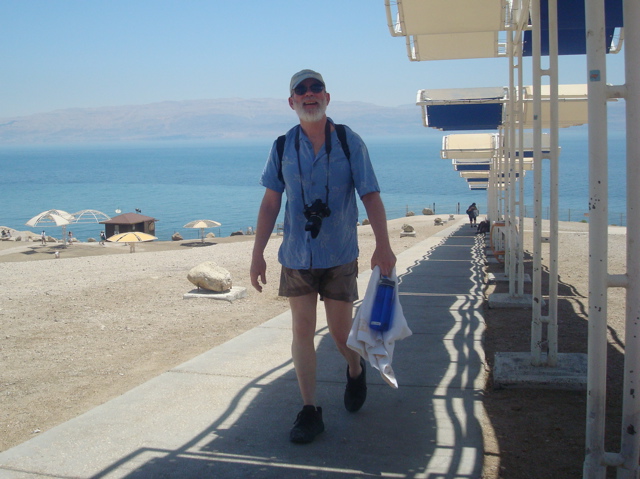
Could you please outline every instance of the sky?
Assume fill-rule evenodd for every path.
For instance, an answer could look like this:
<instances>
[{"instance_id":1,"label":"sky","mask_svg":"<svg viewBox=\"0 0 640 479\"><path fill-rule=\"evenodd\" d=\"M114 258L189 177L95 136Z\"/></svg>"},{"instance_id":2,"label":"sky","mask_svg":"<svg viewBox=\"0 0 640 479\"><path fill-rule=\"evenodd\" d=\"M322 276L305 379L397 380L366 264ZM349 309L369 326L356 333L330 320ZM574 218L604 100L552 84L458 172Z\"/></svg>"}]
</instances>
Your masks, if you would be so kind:
<instances>
[{"instance_id":1,"label":"sky","mask_svg":"<svg viewBox=\"0 0 640 479\"><path fill-rule=\"evenodd\" d=\"M0 117L20 116L60 109L147 104L156 102L224 98L287 98L291 74L308 67L322 73L333 100L366 102L384 106L414 104L418 89L463 88L508 85L508 64L506 59L453 60L430 62L409 62L404 38L390 36L384 0L327 0L314 2L274 0L1 0L0 5ZM560 83L586 83L586 62L584 56L567 56L560 59ZM619 55L608 55L607 83L620 84L624 82L623 57ZM530 66L527 59L524 64L526 84Z\"/></svg>"}]
</instances>

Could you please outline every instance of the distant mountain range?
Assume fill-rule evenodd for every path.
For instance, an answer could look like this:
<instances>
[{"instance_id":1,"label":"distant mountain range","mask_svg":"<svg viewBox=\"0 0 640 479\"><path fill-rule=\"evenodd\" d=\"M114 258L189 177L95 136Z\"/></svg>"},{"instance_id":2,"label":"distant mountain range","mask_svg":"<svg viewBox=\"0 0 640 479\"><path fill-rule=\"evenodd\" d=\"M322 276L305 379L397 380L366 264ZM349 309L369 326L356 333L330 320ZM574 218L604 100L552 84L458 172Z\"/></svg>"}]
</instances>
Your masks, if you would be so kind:
<instances>
[{"instance_id":1,"label":"distant mountain range","mask_svg":"<svg viewBox=\"0 0 640 479\"><path fill-rule=\"evenodd\" d=\"M65 109L25 116L0 119L0 144L8 145L66 143L87 143L149 141L275 138L297 123L297 118L284 99L214 99L210 100L172 101L140 105ZM363 137L435 135L448 134L422 126L421 108L413 104L394 107L385 107L363 102L348 102L332 101L327 112L336 122L347 124ZM609 103L610 130L622 129L624 124L624 101Z\"/></svg>"},{"instance_id":2,"label":"distant mountain range","mask_svg":"<svg viewBox=\"0 0 640 479\"><path fill-rule=\"evenodd\" d=\"M269 99L217 99L213 100L171 101L141 105L65 109L26 116L0 119L0 144L107 142L180 140L204 140L230 138L275 138L297 123L297 117L285 100ZM424 135L427 129L422 125L421 110L417 105L385 107L367 103L332 101L327 112L336 122L347 124L362 136Z\"/></svg>"}]
</instances>

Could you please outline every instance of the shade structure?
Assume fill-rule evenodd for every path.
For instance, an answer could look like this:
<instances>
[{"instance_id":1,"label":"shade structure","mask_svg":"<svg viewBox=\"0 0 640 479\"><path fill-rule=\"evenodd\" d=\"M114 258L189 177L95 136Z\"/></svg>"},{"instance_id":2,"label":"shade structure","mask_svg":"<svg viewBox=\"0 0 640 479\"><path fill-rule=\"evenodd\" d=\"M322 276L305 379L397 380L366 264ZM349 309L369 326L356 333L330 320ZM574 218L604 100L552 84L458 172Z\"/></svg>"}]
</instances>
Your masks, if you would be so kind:
<instances>
[{"instance_id":1,"label":"shade structure","mask_svg":"<svg viewBox=\"0 0 640 479\"><path fill-rule=\"evenodd\" d=\"M146 242L155 240L158 238L147 233L139 232L126 232L124 233L120 233L107 238L107 241L111 242L126 243Z\"/></svg>"},{"instance_id":2,"label":"shade structure","mask_svg":"<svg viewBox=\"0 0 640 479\"><path fill-rule=\"evenodd\" d=\"M505 0L394 0L385 0L385 4L389 29L392 36L398 36L428 34L497 31L505 29L505 20L509 3Z\"/></svg>"},{"instance_id":3,"label":"shade structure","mask_svg":"<svg viewBox=\"0 0 640 479\"><path fill-rule=\"evenodd\" d=\"M459 172L460 177L468 179L473 178L482 178L488 181L488 172L486 171L460 171L460 174Z\"/></svg>"},{"instance_id":4,"label":"shade structure","mask_svg":"<svg viewBox=\"0 0 640 479\"><path fill-rule=\"evenodd\" d=\"M559 0L557 7L558 55L567 55L586 54L586 41L585 0ZM604 0L605 16L605 44L607 53L613 53L619 51L619 46L614 44L615 29L623 27L623 0ZM549 55L549 15L548 2L540 2L541 55ZM523 56L532 56L532 31L524 31L523 44Z\"/></svg>"},{"instance_id":5,"label":"shade structure","mask_svg":"<svg viewBox=\"0 0 640 479\"><path fill-rule=\"evenodd\" d=\"M450 161L456 171L487 171L491 169L492 161L491 159L464 159L460 160L454 159Z\"/></svg>"},{"instance_id":6,"label":"shade structure","mask_svg":"<svg viewBox=\"0 0 640 479\"><path fill-rule=\"evenodd\" d=\"M458 165L453 165L453 169L457 171L487 171L491 170L491 165L487 163L488 164L480 165L476 164Z\"/></svg>"},{"instance_id":7,"label":"shade structure","mask_svg":"<svg viewBox=\"0 0 640 479\"><path fill-rule=\"evenodd\" d=\"M497 130L503 123L505 106L509 100L507 87L490 87L483 88L428 90L418 90L416 104L422 108L423 122L425 126L445 131L458 130ZM588 108L587 85L583 84L558 85L559 124L561 128L586 124L588 120ZM523 128L528 129L534 128L533 99L533 86L524 86L524 111ZM550 85L541 85L542 111L542 128L550 128Z\"/></svg>"},{"instance_id":8,"label":"shade structure","mask_svg":"<svg viewBox=\"0 0 640 479\"><path fill-rule=\"evenodd\" d=\"M221 223L211 220L194 220L183 226L186 228L196 228L200 229L211 228L221 226Z\"/></svg>"},{"instance_id":9,"label":"shade structure","mask_svg":"<svg viewBox=\"0 0 640 479\"><path fill-rule=\"evenodd\" d=\"M157 239L157 237L146 233L132 231L134 232L127 232L116 234L106 239L110 242L123 243L127 243L130 247L130 252L133 253L135 252L135 244L141 242L147 242L152 241Z\"/></svg>"},{"instance_id":10,"label":"shade structure","mask_svg":"<svg viewBox=\"0 0 640 479\"><path fill-rule=\"evenodd\" d=\"M183 227L188 228L201 229L201 241L204 242L204 229L216 227L221 226L221 223L217 222L213 220L203 220L195 220L188 223Z\"/></svg>"},{"instance_id":11,"label":"shade structure","mask_svg":"<svg viewBox=\"0 0 640 479\"><path fill-rule=\"evenodd\" d=\"M456 159L473 158L478 159L495 157L498 145L498 137L496 134L484 133L479 134L461 134L447 135L443 137L441 156L444 159Z\"/></svg>"},{"instance_id":12,"label":"shade structure","mask_svg":"<svg viewBox=\"0 0 640 479\"><path fill-rule=\"evenodd\" d=\"M43 212L35 216L28 221L25 225L34 227L41 224L48 224L58 226L62 226L62 234L65 248L67 244L66 226L75 220L74 216L63 210L52 209Z\"/></svg>"},{"instance_id":13,"label":"shade structure","mask_svg":"<svg viewBox=\"0 0 640 479\"><path fill-rule=\"evenodd\" d=\"M456 89L422 90L418 91L416 104L422 108L423 125L444 131L457 130L496 130L503 122L503 113L504 105L508 98L508 89L504 87L486 87L482 88Z\"/></svg>"},{"instance_id":14,"label":"shade structure","mask_svg":"<svg viewBox=\"0 0 640 479\"><path fill-rule=\"evenodd\" d=\"M74 223L96 223L112 219L107 215L99 210L86 209L77 212L73 214L74 218Z\"/></svg>"},{"instance_id":15,"label":"shade structure","mask_svg":"<svg viewBox=\"0 0 640 479\"><path fill-rule=\"evenodd\" d=\"M588 120L588 105L587 84L564 84L558 86L558 105L559 127L562 128L587 124ZM523 127L526 129L533 129L534 125L533 100L533 86L524 86L524 112ZM551 115L550 112L551 107L550 102L550 89L549 85L541 85L541 98L542 102L541 109L541 128L549 128ZM617 101L614 97L607 101Z\"/></svg>"},{"instance_id":16,"label":"shade structure","mask_svg":"<svg viewBox=\"0 0 640 479\"><path fill-rule=\"evenodd\" d=\"M40 213L29 220L25 224L32 227L41 224L52 224L58 226L65 226L70 223L74 221L74 216L67 212L62 210L52 209Z\"/></svg>"},{"instance_id":17,"label":"shade structure","mask_svg":"<svg viewBox=\"0 0 640 479\"><path fill-rule=\"evenodd\" d=\"M427 61L507 57L507 47L497 31L482 32L449 33L428 35L414 35L406 37L407 54L410 61Z\"/></svg>"}]
</instances>

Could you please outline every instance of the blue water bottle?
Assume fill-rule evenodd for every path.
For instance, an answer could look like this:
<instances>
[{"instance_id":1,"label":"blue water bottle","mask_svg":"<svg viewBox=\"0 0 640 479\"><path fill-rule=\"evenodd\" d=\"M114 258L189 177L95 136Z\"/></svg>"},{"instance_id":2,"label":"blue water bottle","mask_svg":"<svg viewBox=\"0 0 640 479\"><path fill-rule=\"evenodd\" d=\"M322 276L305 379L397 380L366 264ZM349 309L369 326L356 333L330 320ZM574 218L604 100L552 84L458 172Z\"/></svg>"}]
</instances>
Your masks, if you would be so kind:
<instances>
[{"instance_id":1,"label":"blue water bottle","mask_svg":"<svg viewBox=\"0 0 640 479\"><path fill-rule=\"evenodd\" d=\"M370 329L377 331L384 332L390 329L392 321L393 313L394 300L395 282L386 277L381 277L377 289L370 320Z\"/></svg>"}]
</instances>

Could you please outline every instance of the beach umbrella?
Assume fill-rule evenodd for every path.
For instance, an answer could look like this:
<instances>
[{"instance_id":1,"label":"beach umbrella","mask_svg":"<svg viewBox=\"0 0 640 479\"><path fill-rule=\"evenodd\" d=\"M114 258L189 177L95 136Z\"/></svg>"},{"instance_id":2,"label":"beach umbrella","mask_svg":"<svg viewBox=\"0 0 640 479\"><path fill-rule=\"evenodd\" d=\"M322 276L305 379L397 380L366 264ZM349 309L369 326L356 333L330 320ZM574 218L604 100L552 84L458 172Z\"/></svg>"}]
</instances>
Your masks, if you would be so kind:
<instances>
[{"instance_id":1,"label":"beach umbrella","mask_svg":"<svg viewBox=\"0 0 640 479\"><path fill-rule=\"evenodd\" d=\"M135 244L139 242L146 242L153 241L157 239L157 237L146 233L133 231L133 232L118 233L106 239L110 242L123 243L127 243L130 247L130 252L135 252Z\"/></svg>"},{"instance_id":2,"label":"beach umbrella","mask_svg":"<svg viewBox=\"0 0 640 479\"><path fill-rule=\"evenodd\" d=\"M70 223L74 221L74 216L67 212L62 210L58 210L52 209L43 212L35 216L26 222L26 225L34 227L40 224L46 223L47 224L54 224L57 226L65 226Z\"/></svg>"},{"instance_id":3,"label":"beach umbrella","mask_svg":"<svg viewBox=\"0 0 640 479\"><path fill-rule=\"evenodd\" d=\"M208 220L195 220L190 222L183 226L185 228L192 228L201 230L201 241L204 242L204 229L216 227L221 226L221 223L212 220Z\"/></svg>"},{"instance_id":4,"label":"beach umbrella","mask_svg":"<svg viewBox=\"0 0 640 479\"><path fill-rule=\"evenodd\" d=\"M65 246L67 242L66 231L66 225L70 224L75 219L73 215L63 210L52 209L40 213L25 223L28 226L34 227L41 224L53 224L56 226L62 226L62 233Z\"/></svg>"}]
</instances>

